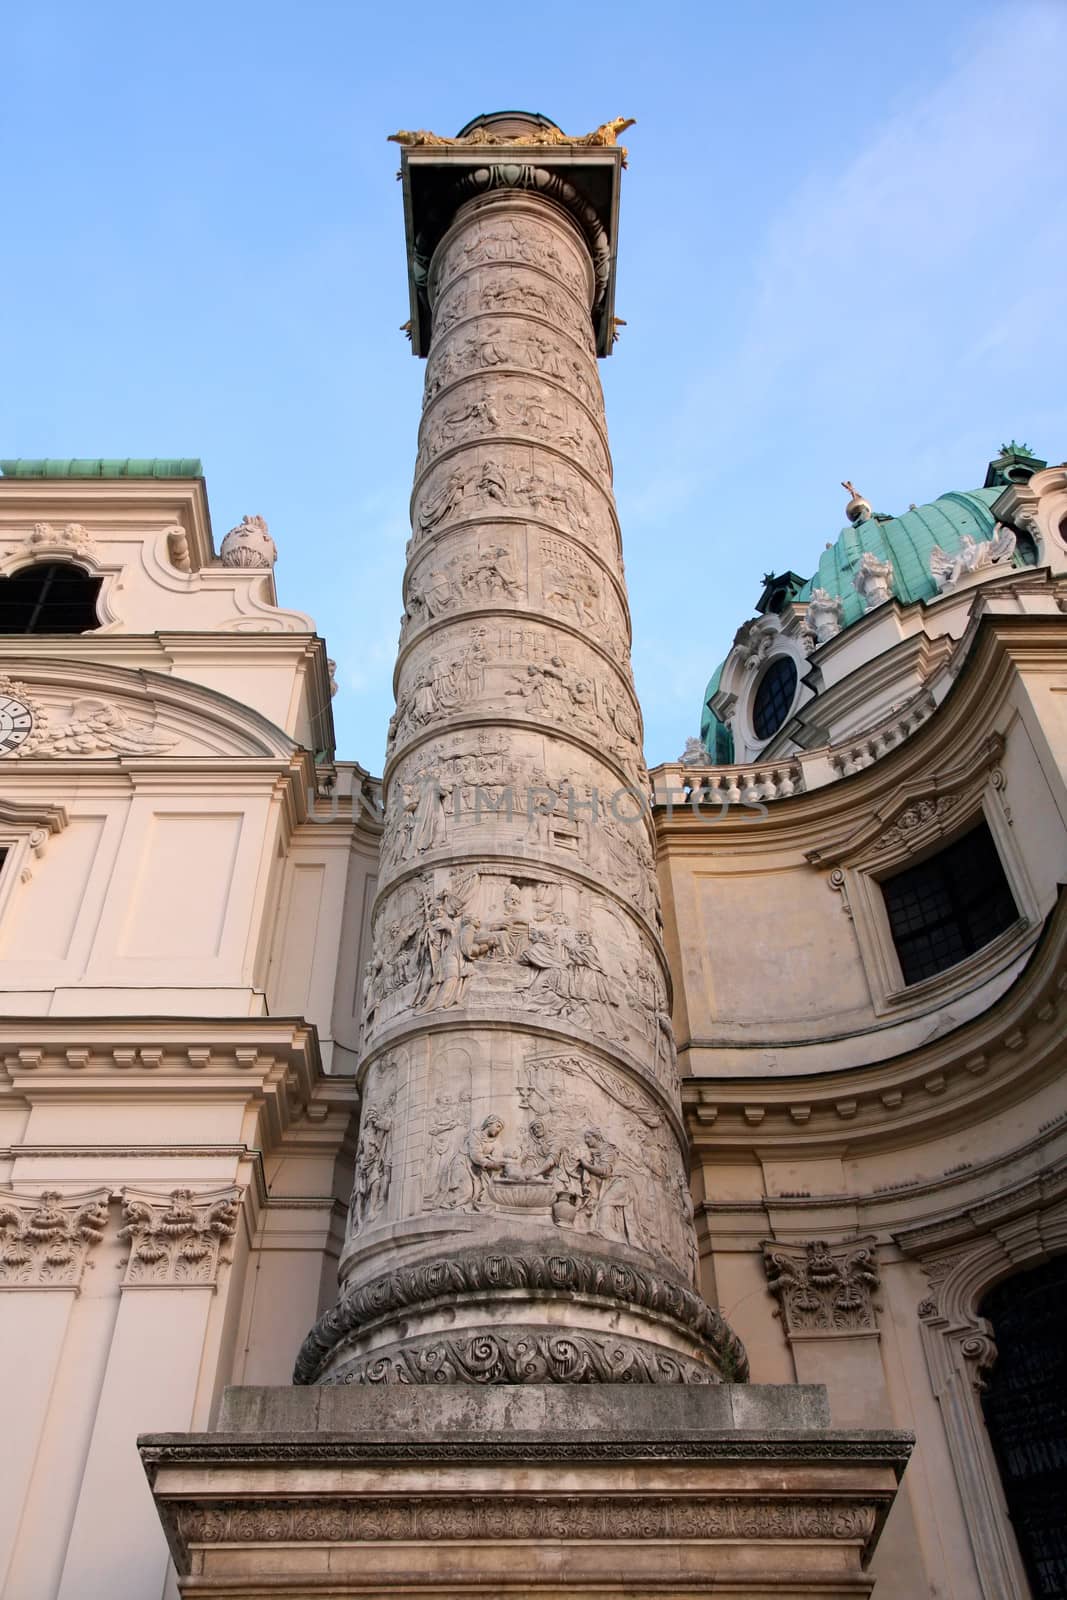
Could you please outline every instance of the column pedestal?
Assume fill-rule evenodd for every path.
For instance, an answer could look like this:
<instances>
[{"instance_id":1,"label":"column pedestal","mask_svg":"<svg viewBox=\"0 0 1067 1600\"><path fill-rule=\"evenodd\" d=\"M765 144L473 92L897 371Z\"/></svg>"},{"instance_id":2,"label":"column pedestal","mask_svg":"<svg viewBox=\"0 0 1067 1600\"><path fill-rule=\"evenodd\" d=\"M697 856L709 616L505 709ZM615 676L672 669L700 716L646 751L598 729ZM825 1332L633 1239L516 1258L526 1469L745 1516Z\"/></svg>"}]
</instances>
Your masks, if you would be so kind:
<instances>
[{"instance_id":1,"label":"column pedestal","mask_svg":"<svg viewBox=\"0 0 1067 1600\"><path fill-rule=\"evenodd\" d=\"M897 1432L831 1431L824 1388L715 1385L687 1388L607 1384L583 1386L230 1389L214 1434L145 1436L139 1445L174 1557L183 1600L305 1600L309 1597L528 1597L613 1596L735 1599L868 1596L874 1587L867 1567L910 1451L910 1437Z\"/></svg>"}]
</instances>

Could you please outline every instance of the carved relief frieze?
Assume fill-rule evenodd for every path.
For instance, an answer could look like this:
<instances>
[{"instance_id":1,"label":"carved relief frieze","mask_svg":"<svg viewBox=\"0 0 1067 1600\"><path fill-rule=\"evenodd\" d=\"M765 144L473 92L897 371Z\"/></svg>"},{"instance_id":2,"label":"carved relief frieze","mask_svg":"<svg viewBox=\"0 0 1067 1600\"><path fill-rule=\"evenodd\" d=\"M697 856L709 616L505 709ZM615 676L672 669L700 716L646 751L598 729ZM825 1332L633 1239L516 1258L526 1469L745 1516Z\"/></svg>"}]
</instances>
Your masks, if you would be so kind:
<instances>
[{"instance_id":1,"label":"carved relief frieze","mask_svg":"<svg viewBox=\"0 0 1067 1600\"><path fill-rule=\"evenodd\" d=\"M641 762L641 731L632 688L585 645L538 622L507 627L480 620L469 627L444 630L403 662L396 709L389 727L386 750L390 753L410 738L471 710L551 724L601 744L634 780Z\"/></svg>"},{"instance_id":2,"label":"carved relief frieze","mask_svg":"<svg viewBox=\"0 0 1067 1600\"><path fill-rule=\"evenodd\" d=\"M536 452L514 445L501 445L494 450L484 447L465 453L461 461L446 460L426 474L416 491L409 554L426 539L461 521L495 519L505 512L546 523L568 532L603 555L614 555L618 547L609 513L610 491L599 498L576 470L562 461L535 459Z\"/></svg>"},{"instance_id":3,"label":"carved relief frieze","mask_svg":"<svg viewBox=\"0 0 1067 1600\"><path fill-rule=\"evenodd\" d=\"M386 1210L392 1186L393 1158L393 1138L398 1089L398 1062L393 1056L387 1056L375 1063L364 1090L353 1187L348 1216L348 1236L352 1237L378 1221Z\"/></svg>"},{"instance_id":4,"label":"carved relief frieze","mask_svg":"<svg viewBox=\"0 0 1067 1600\"><path fill-rule=\"evenodd\" d=\"M567 539L555 539L542 532L539 543L542 598L547 611L570 623L605 646L617 660L624 663L629 677L629 646L622 610L614 590L601 571Z\"/></svg>"},{"instance_id":5,"label":"carved relief frieze","mask_svg":"<svg viewBox=\"0 0 1067 1600\"><path fill-rule=\"evenodd\" d=\"M78 1288L91 1247L101 1241L108 1221L109 1190L102 1189L86 1194L66 1195L54 1190L43 1191L37 1199L12 1192L0 1193L0 1288Z\"/></svg>"},{"instance_id":6,"label":"carved relief frieze","mask_svg":"<svg viewBox=\"0 0 1067 1600\"><path fill-rule=\"evenodd\" d=\"M800 1245L765 1240L763 1260L769 1287L779 1300L779 1313L789 1338L811 1334L851 1334L878 1331L874 1294L880 1283L874 1236L831 1246L824 1241L809 1241Z\"/></svg>"},{"instance_id":7,"label":"carved relief frieze","mask_svg":"<svg viewBox=\"0 0 1067 1600\"><path fill-rule=\"evenodd\" d=\"M208 1506L182 1506L177 1517L181 1538L194 1545L270 1543L484 1540L558 1541L707 1540L835 1541L866 1542L873 1533L882 1507L868 1501L820 1496L765 1499L724 1495L527 1495L369 1497L307 1502L276 1500L251 1505L245 1501L221 1501Z\"/></svg>"},{"instance_id":8,"label":"carved relief frieze","mask_svg":"<svg viewBox=\"0 0 1067 1600\"><path fill-rule=\"evenodd\" d=\"M214 1285L217 1276L222 1245L236 1233L242 1191L231 1186L224 1189L199 1194L187 1189L175 1189L167 1196L126 1189L123 1202L123 1224L118 1236L129 1245L124 1281L125 1286L175 1286Z\"/></svg>"},{"instance_id":9,"label":"carved relief frieze","mask_svg":"<svg viewBox=\"0 0 1067 1600\"><path fill-rule=\"evenodd\" d=\"M367 1037L403 1013L422 1015L458 1009L507 1008L523 1016L585 1027L620 1045L645 1040L654 1024L666 1036L662 1011L656 1010L636 975L653 960L650 944L629 914L581 884L503 865L483 869L455 868L404 880L380 902L375 916L373 949L365 977L365 1028ZM672 1059L666 1044L656 1057L663 1064Z\"/></svg>"},{"instance_id":10,"label":"carved relief frieze","mask_svg":"<svg viewBox=\"0 0 1067 1600\"><path fill-rule=\"evenodd\" d=\"M457 274L479 266L507 264L539 269L576 298L583 309L589 307L592 287L591 274L576 244L551 225L524 219L521 226L513 222L497 222L483 229L465 231L437 252L430 275L430 297L434 304Z\"/></svg>"},{"instance_id":11,"label":"carved relief frieze","mask_svg":"<svg viewBox=\"0 0 1067 1600\"><path fill-rule=\"evenodd\" d=\"M608 468L608 454L602 439L581 408L563 399L555 389L516 379L467 384L451 393L427 413L415 470L417 479L442 452L455 446L495 435L527 438L546 443L579 461L592 475L604 475Z\"/></svg>"},{"instance_id":12,"label":"carved relief frieze","mask_svg":"<svg viewBox=\"0 0 1067 1600\"><path fill-rule=\"evenodd\" d=\"M548 1333L534 1325L499 1334L490 1332L413 1340L385 1353L345 1362L327 1382L332 1384L459 1383L712 1383L718 1380L711 1367L655 1345L623 1337L578 1333Z\"/></svg>"},{"instance_id":13,"label":"carved relief frieze","mask_svg":"<svg viewBox=\"0 0 1067 1600\"><path fill-rule=\"evenodd\" d=\"M490 1213L539 1221L664 1257L693 1284L698 1266L691 1202L677 1138L659 1105L642 1085L588 1055L569 1053L528 1058L516 1076L512 1095L485 1113L473 1112L469 1070L435 1068L422 1204L424 1210Z\"/></svg>"},{"instance_id":14,"label":"carved relief frieze","mask_svg":"<svg viewBox=\"0 0 1067 1600\"><path fill-rule=\"evenodd\" d=\"M511 525L480 529L478 537L453 542L447 551L434 552L409 578L403 628L416 627L457 611L504 604L520 606L527 601L525 545L516 548Z\"/></svg>"},{"instance_id":15,"label":"carved relief frieze","mask_svg":"<svg viewBox=\"0 0 1067 1600\"><path fill-rule=\"evenodd\" d=\"M591 320L587 311L571 297L557 290L536 272L517 266L512 272L487 272L475 270L456 280L440 295L434 308L433 318L435 350L458 323L467 318L487 314L507 314L537 319L563 334L594 358L595 352Z\"/></svg>"},{"instance_id":16,"label":"carved relief frieze","mask_svg":"<svg viewBox=\"0 0 1067 1600\"><path fill-rule=\"evenodd\" d=\"M558 751L540 735L520 730L483 729L439 738L401 758L391 777L382 843L382 863L386 874L449 849L507 851L564 859L592 874L651 922L660 923L659 890L647 810L628 792L620 794L614 774L596 757ZM553 760L553 772L546 772L544 762Z\"/></svg>"},{"instance_id":17,"label":"carved relief frieze","mask_svg":"<svg viewBox=\"0 0 1067 1600\"><path fill-rule=\"evenodd\" d=\"M515 319L495 321L482 318L458 329L453 336L436 337L427 369L424 398L427 406L444 388L467 375L500 371L523 371L544 376L573 393L589 411L602 411L602 396L593 356L577 354L572 341L559 333ZM486 293L495 298L501 291L495 283L487 287Z\"/></svg>"}]
</instances>

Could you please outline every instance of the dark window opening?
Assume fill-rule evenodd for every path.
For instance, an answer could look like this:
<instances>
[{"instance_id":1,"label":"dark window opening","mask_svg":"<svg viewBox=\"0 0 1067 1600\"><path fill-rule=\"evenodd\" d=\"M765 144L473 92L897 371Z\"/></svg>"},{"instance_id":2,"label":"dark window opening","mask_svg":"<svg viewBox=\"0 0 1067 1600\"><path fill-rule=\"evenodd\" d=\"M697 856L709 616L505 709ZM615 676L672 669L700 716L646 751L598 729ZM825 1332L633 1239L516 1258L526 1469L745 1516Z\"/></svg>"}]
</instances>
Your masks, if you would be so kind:
<instances>
[{"instance_id":1,"label":"dark window opening","mask_svg":"<svg viewBox=\"0 0 1067 1600\"><path fill-rule=\"evenodd\" d=\"M773 660L765 671L756 692L753 710L753 725L757 738L767 739L782 726L792 706L797 683L797 670L793 658L786 656L780 656Z\"/></svg>"},{"instance_id":2,"label":"dark window opening","mask_svg":"<svg viewBox=\"0 0 1067 1600\"><path fill-rule=\"evenodd\" d=\"M883 881L881 885L891 930L906 985L946 970L984 947L1019 919L1019 913L988 826L984 822L934 856Z\"/></svg>"},{"instance_id":3,"label":"dark window opening","mask_svg":"<svg viewBox=\"0 0 1067 1600\"><path fill-rule=\"evenodd\" d=\"M42 562L31 565L0 581L0 633L78 634L98 629L97 604L102 578L90 576L85 569L63 562Z\"/></svg>"},{"instance_id":4,"label":"dark window opening","mask_svg":"<svg viewBox=\"0 0 1067 1600\"><path fill-rule=\"evenodd\" d=\"M1036 540L1028 531L1022 530L1016 532L1016 558L1021 566L1037 566L1039 562L1039 552Z\"/></svg>"},{"instance_id":5,"label":"dark window opening","mask_svg":"<svg viewBox=\"0 0 1067 1600\"><path fill-rule=\"evenodd\" d=\"M1067 1256L1059 1256L1039 1267L1013 1276L990 1291L979 1310L991 1323L998 1354L981 1403L999 1470L1009 1513L1035 1600L1067 1600L1067 1338L1064 1333L1063 1309L1067 1296Z\"/></svg>"}]
</instances>

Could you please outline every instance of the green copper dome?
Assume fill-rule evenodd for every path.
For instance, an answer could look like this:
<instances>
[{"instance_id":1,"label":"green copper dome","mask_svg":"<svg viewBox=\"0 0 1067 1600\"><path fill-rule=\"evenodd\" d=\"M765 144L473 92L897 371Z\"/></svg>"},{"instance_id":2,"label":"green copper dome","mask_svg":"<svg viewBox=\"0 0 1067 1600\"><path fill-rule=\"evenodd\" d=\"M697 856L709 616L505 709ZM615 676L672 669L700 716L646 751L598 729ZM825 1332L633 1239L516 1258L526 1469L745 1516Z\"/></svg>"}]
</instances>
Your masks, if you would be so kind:
<instances>
[{"instance_id":1,"label":"green copper dome","mask_svg":"<svg viewBox=\"0 0 1067 1600\"><path fill-rule=\"evenodd\" d=\"M854 578L864 554L869 551L893 565L892 595L904 604L934 599L939 591L930 571L930 557L936 545L951 556L961 548L965 534L978 542L992 538L996 521L991 508L1004 492L1005 478L992 470L999 462L991 464L989 477L999 479L990 487L946 494L929 504L912 508L898 517L870 516L842 529L835 542L824 551L815 574L792 596L799 602L807 602L816 586L842 601L844 629L865 615L864 601L855 589ZM733 760L732 732L712 713L709 703L719 686L724 661L712 676L704 693L700 736L714 762L721 764ZM1014 461L1024 447L1002 447L1002 460ZM1025 558L1017 551L1013 565L1022 566ZM1045 462L1033 458L1033 468L1041 468Z\"/></svg>"},{"instance_id":2,"label":"green copper dome","mask_svg":"<svg viewBox=\"0 0 1067 1600\"><path fill-rule=\"evenodd\" d=\"M991 507L1004 491L1001 487L945 494L932 503L911 509L900 516L882 520L876 516L842 529L835 543L821 556L817 572L795 597L801 602L808 600L815 586L842 600L845 628L864 615L864 603L854 586L854 577L864 554L869 551L893 564L893 595L903 603L932 599L939 591L930 571L930 557L936 545L950 555L960 549L964 535L969 535L978 542L992 538L995 522Z\"/></svg>"}]
</instances>

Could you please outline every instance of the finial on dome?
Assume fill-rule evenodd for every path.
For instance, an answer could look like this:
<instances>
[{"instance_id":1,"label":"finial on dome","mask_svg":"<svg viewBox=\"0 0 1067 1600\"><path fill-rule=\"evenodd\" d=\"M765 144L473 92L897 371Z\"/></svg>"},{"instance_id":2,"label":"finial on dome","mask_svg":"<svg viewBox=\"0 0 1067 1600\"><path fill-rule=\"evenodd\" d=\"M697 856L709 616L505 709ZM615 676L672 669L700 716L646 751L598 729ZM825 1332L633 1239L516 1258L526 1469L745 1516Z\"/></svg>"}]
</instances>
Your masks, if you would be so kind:
<instances>
[{"instance_id":1,"label":"finial on dome","mask_svg":"<svg viewBox=\"0 0 1067 1600\"><path fill-rule=\"evenodd\" d=\"M845 480L841 485L850 493L850 498L846 506L846 514L850 523L855 525L870 519L873 514L871 505L859 493L851 481Z\"/></svg>"}]
</instances>

